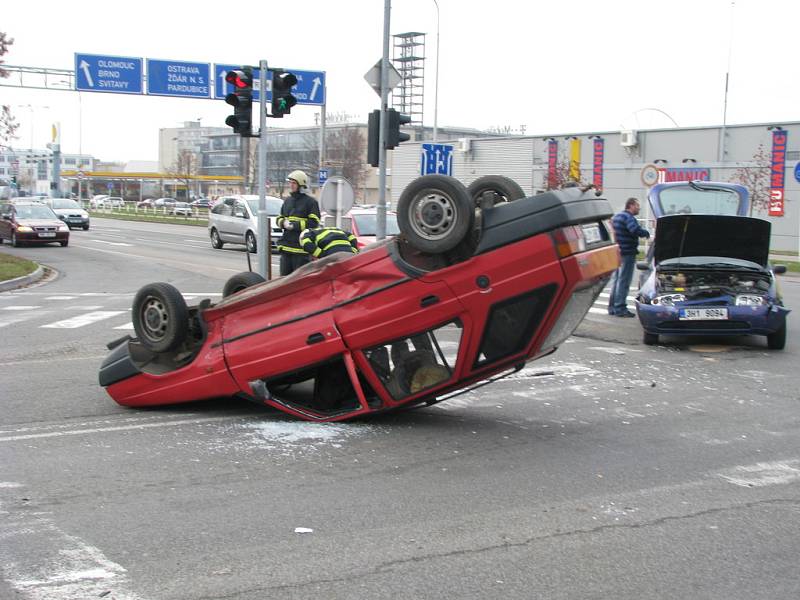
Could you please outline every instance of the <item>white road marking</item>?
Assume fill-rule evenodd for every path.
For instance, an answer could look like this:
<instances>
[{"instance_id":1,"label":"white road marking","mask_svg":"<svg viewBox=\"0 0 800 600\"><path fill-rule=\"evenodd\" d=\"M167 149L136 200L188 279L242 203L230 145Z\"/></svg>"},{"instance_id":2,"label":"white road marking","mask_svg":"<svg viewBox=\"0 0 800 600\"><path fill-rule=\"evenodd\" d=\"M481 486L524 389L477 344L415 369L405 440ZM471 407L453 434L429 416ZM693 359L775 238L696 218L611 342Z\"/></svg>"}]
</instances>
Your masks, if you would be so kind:
<instances>
[{"instance_id":1,"label":"white road marking","mask_svg":"<svg viewBox=\"0 0 800 600\"><path fill-rule=\"evenodd\" d=\"M129 243L121 242L115 242L104 240L95 239L91 239L92 242L107 244L117 246L131 247L134 245Z\"/></svg>"},{"instance_id":2,"label":"white road marking","mask_svg":"<svg viewBox=\"0 0 800 600\"><path fill-rule=\"evenodd\" d=\"M63 310L83 310L92 311L102 309L104 305L73 305L71 306L63 307Z\"/></svg>"},{"instance_id":3,"label":"white road marking","mask_svg":"<svg viewBox=\"0 0 800 600\"><path fill-rule=\"evenodd\" d=\"M125 313L127 311L96 311L68 319L41 326L43 328L69 329L82 327L87 325Z\"/></svg>"},{"instance_id":4,"label":"white road marking","mask_svg":"<svg viewBox=\"0 0 800 600\"><path fill-rule=\"evenodd\" d=\"M43 299L47 300L71 300L76 298L78 296L70 296L64 295L66 296L50 296Z\"/></svg>"},{"instance_id":5,"label":"white road marking","mask_svg":"<svg viewBox=\"0 0 800 600\"><path fill-rule=\"evenodd\" d=\"M133 322L129 322L125 324L120 326L115 327L112 329L119 330L134 330Z\"/></svg>"},{"instance_id":6,"label":"white road marking","mask_svg":"<svg viewBox=\"0 0 800 600\"><path fill-rule=\"evenodd\" d=\"M769 462L738 466L718 473L719 476L733 484L744 487L761 487L785 484L800 480L800 460L793 460Z\"/></svg>"},{"instance_id":7,"label":"white road marking","mask_svg":"<svg viewBox=\"0 0 800 600\"><path fill-rule=\"evenodd\" d=\"M603 309L591 307L588 312L594 314L599 314L609 316L613 316L608 314L607 309Z\"/></svg>"},{"instance_id":8,"label":"white road marking","mask_svg":"<svg viewBox=\"0 0 800 600\"><path fill-rule=\"evenodd\" d=\"M158 422L140 423L125 425L56 431L41 433L4 436L0 437L0 442L10 442L34 439L51 438L122 431L138 430L163 427L198 424L215 421L221 421L227 417L222 416L217 417L197 418Z\"/></svg>"},{"instance_id":9,"label":"white road marking","mask_svg":"<svg viewBox=\"0 0 800 600\"><path fill-rule=\"evenodd\" d=\"M35 317L50 314L50 311L40 311L36 313L17 314L12 316L6 317L0 319L0 328L8 326L13 324L23 322L35 318Z\"/></svg>"},{"instance_id":10,"label":"white road marking","mask_svg":"<svg viewBox=\"0 0 800 600\"><path fill-rule=\"evenodd\" d=\"M17 305L15 306L11 306L3 307L2 310L13 311L33 310L40 308L40 306L24 305Z\"/></svg>"}]
</instances>

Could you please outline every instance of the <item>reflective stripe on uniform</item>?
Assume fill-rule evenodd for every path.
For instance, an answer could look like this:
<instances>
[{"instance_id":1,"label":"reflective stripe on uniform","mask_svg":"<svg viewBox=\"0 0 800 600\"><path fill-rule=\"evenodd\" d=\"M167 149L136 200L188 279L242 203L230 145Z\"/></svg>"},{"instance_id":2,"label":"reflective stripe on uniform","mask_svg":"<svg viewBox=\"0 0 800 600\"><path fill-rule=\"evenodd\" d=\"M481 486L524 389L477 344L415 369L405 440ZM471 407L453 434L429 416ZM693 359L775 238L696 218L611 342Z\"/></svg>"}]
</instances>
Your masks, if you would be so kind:
<instances>
[{"instance_id":1,"label":"reflective stripe on uniform","mask_svg":"<svg viewBox=\"0 0 800 600\"><path fill-rule=\"evenodd\" d=\"M321 248L321 252L328 252L332 248L338 246L347 246L351 252L355 253L355 249L354 249L349 241L344 239L340 239L331 241L323 247Z\"/></svg>"},{"instance_id":2,"label":"reflective stripe on uniform","mask_svg":"<svg viewBox=\"0 0 800 600\"><path fill-rule=\"evenodd\" d=\"M277 249L280 252L287 252L297 254L307 254L307 252L300 248L291 247L291 246L278 245Z\"/></svg>"}]
</instances>

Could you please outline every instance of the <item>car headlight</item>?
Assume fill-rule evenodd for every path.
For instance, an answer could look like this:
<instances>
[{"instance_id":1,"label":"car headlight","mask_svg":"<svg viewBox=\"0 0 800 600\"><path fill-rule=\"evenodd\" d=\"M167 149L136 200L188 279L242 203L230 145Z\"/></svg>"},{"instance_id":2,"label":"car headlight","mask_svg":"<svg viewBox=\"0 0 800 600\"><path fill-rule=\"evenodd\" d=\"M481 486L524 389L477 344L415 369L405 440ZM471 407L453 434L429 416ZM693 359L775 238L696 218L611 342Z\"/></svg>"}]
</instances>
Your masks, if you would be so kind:
<instances>
[{"instance_id":1,"label":"car headlight","mask_svg":"<svg viewBox=\"0 0 800 600\"><path fill-rule=\"evenodd\" d=\"M81 213L81 217L84 218L89 218L89 214L85 211L82 211Z\"/></svg>"},{"instance_id":2,"label":"car headlight","mask_svg":"<svg viewBox=\"0 0 800 600\"><path fill-rule=\"evenodd\" d=\"M764 297L755 295L738 295L735 302L736 306L759 306L763 305L767 302Z\"/></svg>"},{"instance_id":3,"label":"car headlight","mask_svg":"<svg viewBox=\"0 0 800 600\"><path fill-rule=\"evenodd\" d=\"M684 294L668 294L668 295L655 296L652 300L652 305L673 306L678 302L683 302L687 299Z\"/></svg>"},{"instance_id":4,"label":"car headlight","mask_svg":"<svg viewBox=\"0 0 800 600\"><path fill-rule=\"evenodd\" d=\"M69 227L65 225L59 225L58 227L58 231L69 231Z\"/></svg>"},{"instance_id":5,"label":"car headlight","mask_svg":"<svg viewBox=\"0 0 800 600\"><path fill-rule=\"evenodd\" d=\"M17 231L20 232L32 232L33 230L31 227L22 225L18 225L20 226L17 226Z\"/></svg>"}]
</instances>

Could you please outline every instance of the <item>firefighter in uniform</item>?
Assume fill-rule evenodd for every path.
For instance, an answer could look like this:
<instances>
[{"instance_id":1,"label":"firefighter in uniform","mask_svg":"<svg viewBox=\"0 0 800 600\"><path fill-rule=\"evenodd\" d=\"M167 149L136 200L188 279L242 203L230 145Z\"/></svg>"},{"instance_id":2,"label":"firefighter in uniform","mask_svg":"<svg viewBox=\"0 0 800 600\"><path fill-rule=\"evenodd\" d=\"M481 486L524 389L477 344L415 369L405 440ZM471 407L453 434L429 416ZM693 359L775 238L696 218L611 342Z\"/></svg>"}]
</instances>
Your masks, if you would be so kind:
<instances>
[{"instance_id":1,"label":"firefighter in uniform","mask_svg":"<svg viewBox=\"0 0 800 600\"><path fill-rule=\"evenodd\" d=\"M312 197L305 193L307 186L307 176L302 170L295 170L288 175L287 180L290 184L291 194L284 200L279 216L276 221L277 225L284 230L282 237L278 244L278 250L280 254L280 276L288 275L304 264L310 261L310 255L300 246L300 236L302 231L308 228L317 228L320 223L320 210L317 201Z\"/></svg>"},{"instance_id":2,"label":"firefighter in uniform","mask_svg":"<svg viewBox=\"0 0 800 600\"><path fill-rule=\"evenodd\" d=\"M355 236L335 227L321 227L314 229L307 229L303 231L300 237L300 243L303 249L311 256L315 258L320 258L328 256L335 253L344 252L350 254L354 254L358 253L357 241Z\"/></svg>"}]
</instances>

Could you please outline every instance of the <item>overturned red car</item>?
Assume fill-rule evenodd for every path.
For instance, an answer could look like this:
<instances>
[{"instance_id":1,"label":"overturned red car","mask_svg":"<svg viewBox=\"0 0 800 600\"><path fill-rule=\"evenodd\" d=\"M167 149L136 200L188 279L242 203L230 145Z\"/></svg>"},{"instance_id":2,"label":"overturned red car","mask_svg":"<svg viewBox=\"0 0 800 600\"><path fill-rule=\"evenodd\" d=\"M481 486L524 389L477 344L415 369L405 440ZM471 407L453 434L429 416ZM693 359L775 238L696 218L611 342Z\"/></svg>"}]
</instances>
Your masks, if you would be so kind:
<instances>
[{"instance_id":1,"label":"overturned red car","mask_svg":"<svg viewBox=\"0 0 800 600\"><path fill-rule=\"evenodd\" d=\"M188 307L177 289L166 283L145 285L133 301L134 336L109 343L110 353L100 368L99 381L118 404L137 407L178 403L217 397L240 396L307 420L334 421L397 408L434 403L517 370L527 362L551 353L574 331L618 265L618 252L607 221L612 212L608 201L574 187L526 198L515 182L500 176L483 177L467 188L453 178L430 174L413 181L400 197L397 210L401 234L354 255L340 253L309 264L286 277L265 283L256 273L237 274L226 285L221 302Z\"/></svg>"}]
</instances>

